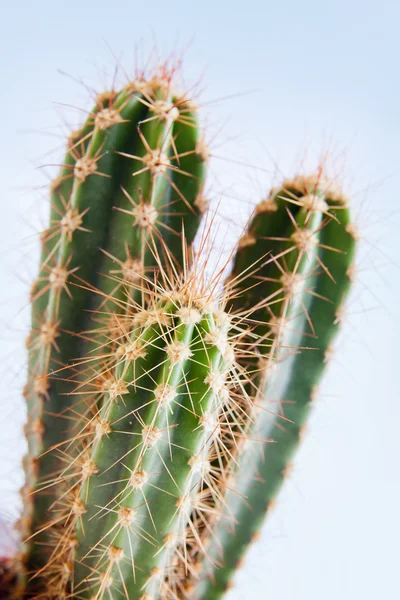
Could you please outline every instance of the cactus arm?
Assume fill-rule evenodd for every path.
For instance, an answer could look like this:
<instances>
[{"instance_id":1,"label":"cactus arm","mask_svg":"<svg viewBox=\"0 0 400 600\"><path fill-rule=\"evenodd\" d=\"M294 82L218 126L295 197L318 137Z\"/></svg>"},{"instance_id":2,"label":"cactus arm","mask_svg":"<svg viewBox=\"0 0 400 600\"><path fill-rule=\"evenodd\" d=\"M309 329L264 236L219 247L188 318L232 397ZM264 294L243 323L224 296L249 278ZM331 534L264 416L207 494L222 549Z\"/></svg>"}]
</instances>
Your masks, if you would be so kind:
<instances>
[{"instance_id":1,"label":"cactus arm","mask_svg":"<svg viewBox=\"0 0 400 600\"><path fill-rule=\"evenodd\" d=\"M306 268L307 286L309 291L302 301L302 310L299 311L299 301L293 298L287 312L291 316L289 332L281 334L278 355L273 355L273 344L267 353L267 360L278 361L273 373L269 375L264 384L258 380L259 392L262 397L262 408L249 425L249 438L243 447L238 468L233 468L225 501L224 517L217 522L211 538L205 543L207 558L204 562L196 589L196 597L211 600L219 598L225 593L228 584L252 538L259 529L283 482L291 459L301 440L301 431L309 412L314 390L322 374L325 365L324 358L331 342L338 329L338 313L349 287L349 271L354 251L354 239L350 226L348 209L335 210L336 202L327 200L331 208L329 212L333 218L318 231L317 269L310 267ZM322 263L329 271L329 275L320 268ZM314 328L310 332L310 322ZM260 425L256 425L256 417Z\"/></svg>"},{"instance_id":2,"label":"cactus arm","mask_svg":"<svg viewBox=\"0 0 400 600\"><path fill-rule=\"evenodd\" d=\"M120 398L111 397L103 404L99 422L110 424L108 433L95 441L84 469L90 464L94 473L85 480L80 496L82 513L77 526L78 549L75 558L75 589L79 597L104 598L106 579L113 593L125 593L127 598L138 599L143 591L155 598L163 597L162 584L174 553L184 534L190 512L201 484L201 470L196 459L202 459L209 435L202 425L203 415L216 410L218 405L211 377L216 372L225 379L226 367L220 350L208 341L211 332L216 331L213 315L192 310L192 322L182 322L174 309L167 307L161 317L176 321L171 325L150 325L141 332L137 330L127 346L128 357L140 347L145 355L135 360L126 357L116 368L115 383L122 390ZM116 564L114 559L116 555L126 557Z\"/></svg>"},{"instance_id":3,"label":"cactus arm","mask_svg":"<svg viewBox=\"0 0 400 600\"><path fill-rule=\"evenodd\" d=\"M42 235L43 247L39 277L32 291L32 330L29 340L30 362L28 384L25 391L28 410L28 423L26 427L29 454L24 460L26 484L23 490L24 511L20 526L22 538L27 538L30 531L41 531L31 546L32 555L29 560L32 566L46 562L54 527L60 524L59 510L54 506L56 483L64 470L66 448L79 429L77 415L87 410L88 400L82 382L92 379L98 367L98 360L91 353L93 348L106 341L104 319L93 317L93 309L100 307L106 312L105 300L111 302L114 312L126 310L126 293L149 266L152 275L155 269L155 256L146 250L155 231L153 223L142 219L135 207L151 202L163 209L173 195L180 194L179 229L176 221L164 231L164 223L172 219L160 209L156 225L162 232L163 243L176 257L175 270L183 269L181 229L190 220L193 237L202 215L193 207L204 182L204 160L196 154L197 122L195 113L181 121L179 109L175 122L154 112L159 92L155 82L144 95L129 86L120 92L101 95L83 128L71 136L68 151L60 175L52 185L50 228ZM151 167L151 152L170 153L175 129L179 130L175 160L186 164L177 168L166 171ZM194 173L183 171L194 166ZM83 356L90 356L85 362L79 360ZM185 188L179 188L185 178ZM82 337L84 330L90 333Z\"/></svg>"}]
</instances>

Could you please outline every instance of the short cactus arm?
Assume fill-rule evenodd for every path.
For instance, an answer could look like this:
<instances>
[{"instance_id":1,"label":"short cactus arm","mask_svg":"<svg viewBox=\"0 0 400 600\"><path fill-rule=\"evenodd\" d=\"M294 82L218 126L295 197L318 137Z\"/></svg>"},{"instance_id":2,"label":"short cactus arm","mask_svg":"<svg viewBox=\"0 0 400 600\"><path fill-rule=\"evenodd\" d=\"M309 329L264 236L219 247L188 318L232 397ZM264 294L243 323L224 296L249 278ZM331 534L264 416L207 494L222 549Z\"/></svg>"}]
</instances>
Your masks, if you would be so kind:
<instances>
[{"instance_id":1,"label":"short cactus arm","mask_svg":"<svg viewBox=\"0 0 400 600\"><path fill-rule=\"evenodd\" d=\"M325 366L325 355L338 328L339 312L350 284L350 267L352 263L355 243L347 207L336 198L324 198L327 204L321 225L316 227L312 233L317 236L314 251L308 250L306 259L308 264L299 262L297 273L305 278L305 287L290 299L287 295L288 291L283 290L283 300L278 304L271 304L269 310L284 312L286 303L286 332L281 321L281 330L269 338L270 346L261 346L260 357L265 366L258 372L253 385L258 388L256 407L248 425L248 440L240 447L238 467L226 465L230 475L221 518L215 523L215 529L205 542L206 552L196 588L196 597L213 600L223 596L243 554L264 520L267 509L272 505L283 482L291 459L300 442L302 429L308 415L314 392ZM286 255L285 266L293 268L295 250ZM260 268L259 275L264 276L266 267L270 278L272 262ZM304 209L296 206L296 223ZM287 241L281 241L281 252L287 251ZM280 338L277 348L273 337L278 334ZM273 287L276 282L278 273L271 280ZM270 226L265 218L266 228L270 233ZM256 287L250 292L257 295ZM261 328L263 336L266 328Z\"/></svg>"},{"instance_id":2,"label":"short cactus arm","mask_svg":"<svg viewBox=\"0 0 400 600\"><path fill-rule=\"evenodd\" d=\"M156 319L156 323L143 327L137 326L133 335L121 341L118 366L108 385L112 391L104 402L98 418L94 419L95 430L93 443L81 461L83 473L88 474L82 488L79 501L75 501L78 510L72 521L77 521L77 549L75 555L75 589L80 598L105 597L109 588L113 594L124 593L127 598L138 599L144 591L154 598L163 598L163 585L173 566L175 553L182 544L184 549L186 527L204 476L208 475L207 452L209 433L203 422L204 416L210 414L217 418L220 403L217 386L224 385L230 366L219 349L213 343L214 337L227 339L227 333L216 326L212 313L168 304L147 315Z\"/></svg>"}]
</instances>

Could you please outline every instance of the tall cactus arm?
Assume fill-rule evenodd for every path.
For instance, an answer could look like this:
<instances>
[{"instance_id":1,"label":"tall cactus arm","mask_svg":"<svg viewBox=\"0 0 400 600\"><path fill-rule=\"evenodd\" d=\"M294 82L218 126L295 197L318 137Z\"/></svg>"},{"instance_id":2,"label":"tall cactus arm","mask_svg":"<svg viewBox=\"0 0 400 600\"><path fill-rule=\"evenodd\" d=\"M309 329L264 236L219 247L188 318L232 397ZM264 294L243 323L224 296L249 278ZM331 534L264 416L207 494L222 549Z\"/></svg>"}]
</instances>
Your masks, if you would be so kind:
<instances>
[{"instance_id":1,"label":"tall cactus arm","mask_svg":"<svg viewBox=\"0 0 400 600\"><path fill-rule=\"evenodd\" d=\"M233 301L237 305L243 302L244 309L264 296L271 298L267 316L261 314L265 307L256 313L260 340L269 341L259 345L260 365L251 367L254 374L252 385L256 400L248 422L246 441L239 445L237 462L232 463L224 502L224 516L213 523L214 530L204 538L205 556L199 566L194 597L209 600L220 598L225 592L228 584L253 536L259 529L284 480L292 457L300 442L302 429L308 415L314 391L325 366L325 358L331 342L338 329L340 309L349 287L355 241L348 210L342 197L332 194L313 179L300 178L286 184L269 205L261 205L249 228L249 244L238 249L233 277L261 259L261 265L253 276L262 282L254 287L250 284L248 291ZM272 246L274 255L262 262L266 249ZM280 222L280 229L273 231L273 225Z\"/></svg>"},{"instance_id":2,"label":"tall cactus arm","mask_svg":"<svg viewBox=\"0 0 400 600\"><path fill-rule=\"evenodd\" d=\"M131 82L120 92L101 93L83 128L70 137L67 154L59 177L52 183L50 226L42 235L43 246L39 276L32 290L32 329L29 339L29 375L25 393L28 411L27 434L29 455L25 458L26 484L23 490L24 511L20 524L22 538L32 537L26 548L32 568L41 567L48 558L53 527L60 526L59 514L54 506L56 485L64 468L64 452L70 439L76 434L76 414L86 410L87 397L74 393L77 376L74 361L88 352L93 342L86 343L82 332L91 330L90 340L105 342L104 325L92 312L101 306L106 313L110 299L114 310L125 310L127 290L136 282L155 275L160 259L150 249L154 240L175 257L175 271L182 269L182 231L190 229L192 241L203 212L197 202L202 196L205 175L203 154L198 151L199 134L196 113L186 96L175 96L169 79L157 76L147 82ZM82 379L88 379L90 359Z\"/></svg>"}]
</instances>

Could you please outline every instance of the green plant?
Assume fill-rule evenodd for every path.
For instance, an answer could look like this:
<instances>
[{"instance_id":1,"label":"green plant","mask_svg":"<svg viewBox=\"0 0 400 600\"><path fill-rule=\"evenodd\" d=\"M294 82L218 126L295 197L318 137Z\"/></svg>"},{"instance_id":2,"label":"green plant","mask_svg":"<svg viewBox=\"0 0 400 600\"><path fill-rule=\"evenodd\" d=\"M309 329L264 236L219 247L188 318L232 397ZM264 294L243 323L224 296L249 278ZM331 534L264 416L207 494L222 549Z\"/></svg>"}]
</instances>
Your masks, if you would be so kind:
<instances>
[{"instance_id":1,"label":"green plant","mask_svg":"<svg viewBox=\"0 0 400 600\"><path fill-rule=\"evenodd\" d=\"M291 470L291 459L303 436L305 423L330 351L332 341L338 330L345 300L351 281L356 234L351 223L346 197L334 190L323 177L323 172L311 177L299 177L284 182L281 188L272 190L268 198L257 206L256 213L238 246L230 281L239 292L229 303L235 312L252 310L253 329L247 343L252 346L252 335L256 337L256 353L242 357L240 363L251 376L247 384L249 397L254 398L251 414L247 415L240 429L233 432L228 443L241 459L237 461L228 461L226 489L219 513L212 523L212 535L206 534L203 541L208 559L202 558L201 575L196 584L196 596L210 600L221 597L251 540L255 536L267 513L273 506L282 483ZM239 412L233 416L233 424L241 421Z\"/></svg>"},{"instance_id":2,"label":"green plant","mask_svg":"<svg viewBox=\"0 0 400 600\"><path fill-rule=\"evenodd\" d=\"M207 229L195 254L192 245L206 206L203 190L208 153L198 127L196 107L188 97L173 92L173 71L164 66L147 80L142 73L120 91L101 94L82 129L70 136L61 175L52 183L50 226L42 235L42 252L39 276L32 289L32 331L28 341L29 373L26 389L28 454L24 461L26 483L22 491L24 507L19 527L24 542L19 558L18 583L11 594L18 598L121 598L144 600L194 598L209 600L222 596L239 560L275 498L297 446L330 341L337 330L342 303L349 286L355 239L345 198L333 190L322 171L311 177L295 177L259 204L247 230L238 242L231 275L223 285L223 269L207 278Z\"/></svg>"}]
</instances>

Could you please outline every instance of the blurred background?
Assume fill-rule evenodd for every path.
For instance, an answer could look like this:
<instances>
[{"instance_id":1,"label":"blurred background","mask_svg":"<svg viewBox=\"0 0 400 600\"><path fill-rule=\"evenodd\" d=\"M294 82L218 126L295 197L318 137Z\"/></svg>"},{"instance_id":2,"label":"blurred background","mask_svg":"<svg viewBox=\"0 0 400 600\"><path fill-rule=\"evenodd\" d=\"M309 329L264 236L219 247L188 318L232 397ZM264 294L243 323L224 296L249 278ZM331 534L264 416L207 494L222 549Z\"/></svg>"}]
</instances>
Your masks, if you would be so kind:
<instances>
[{"instance_id":1,"label":"blurred background","mask_svg":"<svg viewBox=\"0 0 400 600\"><path fill-rule=\"evenodd\" d=\"M139 64L157 53L162 59L171 54L184 57L184 87L196 84L212 155L208 190L219 216L219 244L228 250L254 206L274 183L299 171L312 170L325 156L331 172L352 198L361 238L356 285L348 306L346 321L310 422L308 435L296 458L294 471L280 495L277 508L264 527L259 541L250 549L227 600L275 598L282 600L336 600L394 598L398 593L398 541L400 537L399 425L400 405L394 373L399 357L397 339L400 335L398 313L400 252L398 182L400 174L399 39L400 4L396 1L341 0L319 3L313 0L275 2L245 1L162 2L155 0L147 4L122 0L114 3L97 0L38 0L9 3L3 7L0 29L1 146L0 293L0 516L10 523L18 514L18 489L22 481L20 460L25 448L21 430L25 417L21 394L26 370L24 342L29 327L28 290L38 262L37 234L46 222L48 180L58 171L65 135L85 117L95 91L111 86L116 69L121 80Z\"/></svg>"}]
</instances>

